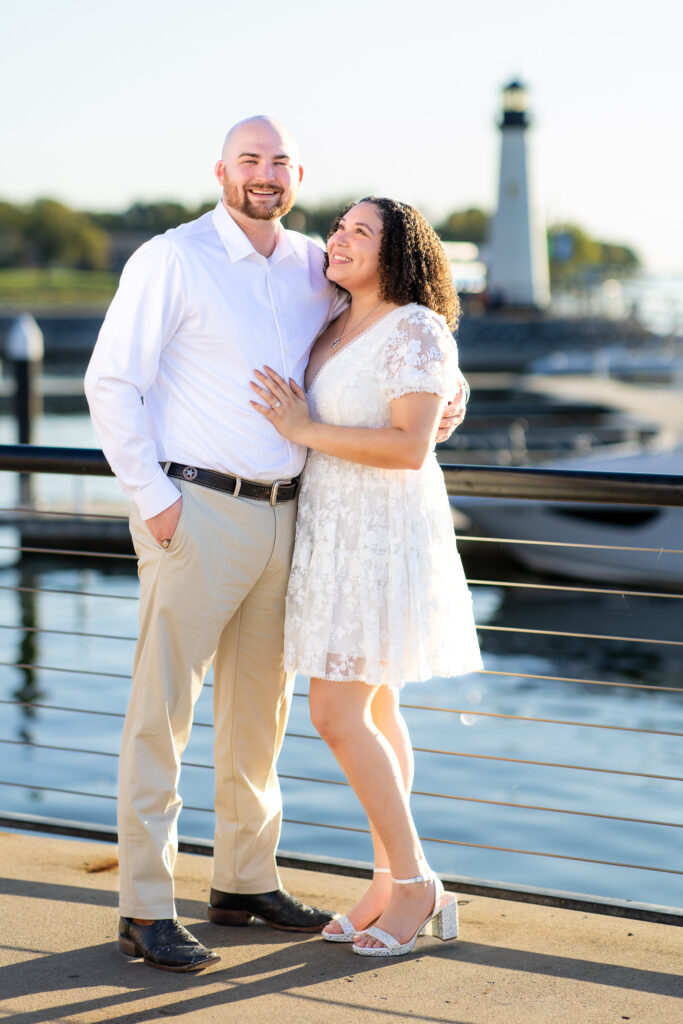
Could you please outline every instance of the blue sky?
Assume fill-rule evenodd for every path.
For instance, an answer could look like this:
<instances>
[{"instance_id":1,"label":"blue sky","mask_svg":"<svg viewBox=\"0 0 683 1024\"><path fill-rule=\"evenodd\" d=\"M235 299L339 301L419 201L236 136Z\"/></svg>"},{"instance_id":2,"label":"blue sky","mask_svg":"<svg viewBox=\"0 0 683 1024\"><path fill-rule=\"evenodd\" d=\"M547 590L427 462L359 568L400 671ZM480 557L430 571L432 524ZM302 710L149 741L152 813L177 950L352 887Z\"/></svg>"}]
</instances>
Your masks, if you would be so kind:
<instances>
[{"instance_id":1,"label":"blue sky","mask_svg":"<svg viewBox=\"0 0 683 1024\"><path fill-rule=\"evenodd\" d=\"M683 219L681 164L683 6L673 0L575 0L569 5L543 0L426 0L377 4L369 0L218 3L213 0L26 0L4 5L0 86L5 97L0 197L17 202L48 194L81 208L120 209L136 199L175 198L191 204L217 194L212 171L226 128L237 119L261 111L283 119L299 138L305 170L302 202L377 192L415 203L432 219L471 204L491 209L495 203L499 144L496 122L502 85L519 75L530 87L534 127L531 142L541 207L549 221L572 220L600 238L633 244L653 271L683 271L679 242Z\"/></svg>"}]
</instances>

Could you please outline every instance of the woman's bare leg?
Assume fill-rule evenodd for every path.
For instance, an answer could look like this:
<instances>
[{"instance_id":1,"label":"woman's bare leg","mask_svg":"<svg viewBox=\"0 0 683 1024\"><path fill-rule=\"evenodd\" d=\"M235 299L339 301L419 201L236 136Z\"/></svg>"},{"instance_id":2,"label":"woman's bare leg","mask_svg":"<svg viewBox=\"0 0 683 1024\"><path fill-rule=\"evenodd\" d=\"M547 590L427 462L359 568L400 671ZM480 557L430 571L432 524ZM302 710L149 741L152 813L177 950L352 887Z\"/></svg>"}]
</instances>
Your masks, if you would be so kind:
<instances>
[{"instance_id":1,"label":"woman's bare leg","mask_svg":"<svg viewBox=\"0 0 683 1024\"><path fill-rule=\"evenodd\" d=\"M371 701L372 721L391 746L398 762L406 795L410 793L414 771L414 759L407 728L399 709L398 691L384 686L376 688ZM391 891L389 861L383 844L371 820L370 823L375 867L381 870L375 874L367 890L347 913L348 918L358 930L366 928L378 918L389 902ZM340 934L343 928L334 920L323 930L332 934Z\"/></svg>"},{"instance_id":2,"label":"woman's bare leg","mask_svg":"<svg viewBox=\"0 0 683 1024\"><path fill-rule=\"evenodd\" d=\"M411 814L400 761L392 745L375 723L372 707L377 690L362 682L341 683L312 678L309 698L313 723L330 747L365 810L380 846L376 853L385 854L394 877L406 878L425 873L427 866ZM430 882L411 886L392 887L389 903L378 924L402 942L407 940L433 907L434 890ZM396 740L404 750L403 757L409 780L412 774L412 759L405 756L406 728L397 722ZM386 698L380 698L376 710L379 718L392 715ZM377 941L365 936L360 944L381 945ZM375 887L388 876L377 876Z\"/></svg>"},{"instance_id":3,"label":"woman's bare leg","mask_svg":"<svg viewBox=\"0 0 683 1024\"><path fill-rule=\"evenodd\" d=\"M398 761L406 795L410 795L414 774L414 757L407 726L400 711L398 691L386 686L378 686L375 691L371 704L372 721L391 746ZM373 845L375 867L389 868L389 862L383 844L371 821L370 826Z\"/></svg>"}]
</instances>

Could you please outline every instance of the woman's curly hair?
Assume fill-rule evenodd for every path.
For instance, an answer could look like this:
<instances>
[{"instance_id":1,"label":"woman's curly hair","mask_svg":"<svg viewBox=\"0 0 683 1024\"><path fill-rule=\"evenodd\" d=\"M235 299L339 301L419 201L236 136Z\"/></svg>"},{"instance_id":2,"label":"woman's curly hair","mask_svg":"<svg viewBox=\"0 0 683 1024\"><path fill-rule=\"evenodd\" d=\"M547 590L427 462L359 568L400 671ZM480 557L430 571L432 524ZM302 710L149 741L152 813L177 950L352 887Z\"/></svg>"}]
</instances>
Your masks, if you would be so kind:
<instances>
[{"instance_id":1,"label":"woman's curly hair","mask_svg":"<svg viewBox=\"0 0 683 1024\"><path fill-rule=\"evenodd\" d=\"M441 242L433 229L416 209L408 205L389 198L369 196L348 204L336 217L328 233L328 238L336 231L341 221L352 208L363 202L373 203L378 209L383 225L378 262L381 298L400 306L415 302L427 307L442 315L452 330L456 327L460 310L460 306L449 263Z\"/></svg>"}]
</instances>

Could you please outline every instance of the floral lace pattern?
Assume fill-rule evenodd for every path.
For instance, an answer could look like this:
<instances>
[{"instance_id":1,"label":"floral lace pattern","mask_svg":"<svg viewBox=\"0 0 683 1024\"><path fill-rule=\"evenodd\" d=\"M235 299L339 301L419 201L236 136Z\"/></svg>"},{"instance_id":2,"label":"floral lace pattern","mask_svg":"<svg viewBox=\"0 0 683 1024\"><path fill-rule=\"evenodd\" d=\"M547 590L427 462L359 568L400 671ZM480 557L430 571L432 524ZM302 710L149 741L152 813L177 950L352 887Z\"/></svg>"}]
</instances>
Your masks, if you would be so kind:
<instances>
[{"instance_id":1,"label":"floral lace pattern","mask_svg":"<svg viewBox=\"0 0 683 1024\"><path fill-rule=\"evenodd\" d=\"M443 476L433 454L420 470L388 470L364 466L311 451L305 468L299 500L296 541L288 594L285 633L285 668L306 675L341 681L357 680L399 687L405 682L462 674L482 668L469 593L457 550ZM414 303L391 312L322 365L308 396L314 419L347 426L385 427L391 424L391 400L407 393L428 392L451 398L460 380L455 344L442 317Z\"/></svg>"}]
</instances>

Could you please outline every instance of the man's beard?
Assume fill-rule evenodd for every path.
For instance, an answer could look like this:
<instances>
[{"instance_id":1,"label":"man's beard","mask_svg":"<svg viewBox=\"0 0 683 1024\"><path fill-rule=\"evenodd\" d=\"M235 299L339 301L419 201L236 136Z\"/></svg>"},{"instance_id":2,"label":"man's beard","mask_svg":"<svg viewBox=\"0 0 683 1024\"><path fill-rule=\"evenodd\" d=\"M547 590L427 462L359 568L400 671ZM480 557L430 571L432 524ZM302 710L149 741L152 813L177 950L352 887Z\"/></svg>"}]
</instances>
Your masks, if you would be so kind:
<instances>
[{"instance_id":1,"label":"man's beard","mask_svg":"<svg viewBox=\"0 0 683 1024\"><path fill-rule=\"evenodd\" d=\"M224 195L227 206L248 217L255 220L274 220L285 216L293 207L296 197L296 193L293 189L288 195L284 195L281 190L279 200L270 208L252 203L247 190L243 188L242 195L236 186L224 174Z\"/></svg>"}]
</instances>

